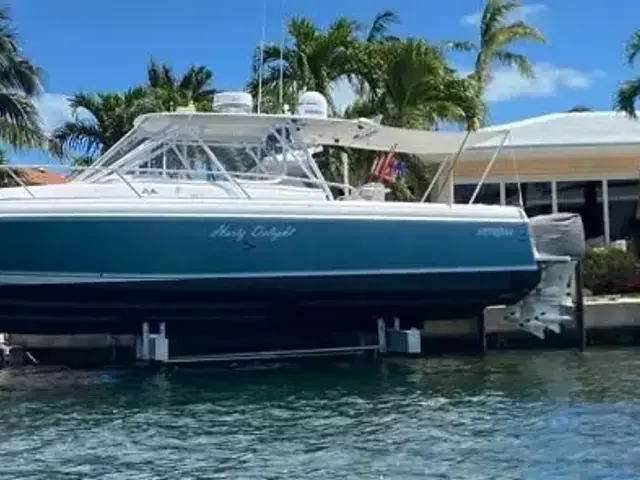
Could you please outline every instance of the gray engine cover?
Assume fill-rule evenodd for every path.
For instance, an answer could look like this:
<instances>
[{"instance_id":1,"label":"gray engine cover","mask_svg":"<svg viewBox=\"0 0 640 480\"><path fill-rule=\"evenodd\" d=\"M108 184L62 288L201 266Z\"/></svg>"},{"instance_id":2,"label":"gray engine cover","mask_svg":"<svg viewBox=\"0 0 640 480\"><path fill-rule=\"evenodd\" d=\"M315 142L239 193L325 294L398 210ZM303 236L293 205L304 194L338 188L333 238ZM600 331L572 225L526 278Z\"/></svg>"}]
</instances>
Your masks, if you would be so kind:
<instances>
[{"instance_id":1,"label":"gray engine cover","mask_svg":"<svg viewBox=\"0 0 640 480\"><path fill-rule=\"evenodd\" d=\"M569 213L556 213L554 214L542 215L530 218L530 228L534 241L537 252L552 255L565 256L569 256L577 260L581 259L584 255L586 250L586 243L582 219L579 214Z\"/></svg>"}]
</instances>

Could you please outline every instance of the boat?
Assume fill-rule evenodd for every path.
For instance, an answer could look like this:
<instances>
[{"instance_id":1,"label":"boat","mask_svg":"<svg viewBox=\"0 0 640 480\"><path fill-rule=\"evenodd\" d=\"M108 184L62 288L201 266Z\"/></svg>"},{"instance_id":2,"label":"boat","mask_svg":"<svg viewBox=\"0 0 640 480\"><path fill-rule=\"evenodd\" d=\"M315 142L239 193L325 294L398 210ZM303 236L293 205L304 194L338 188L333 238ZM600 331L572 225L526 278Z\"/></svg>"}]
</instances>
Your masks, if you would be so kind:
<instances>
[{"instance_id":1,"label":"boat","mask_svg":"<svg viewBox=\"0 0 640 480\"><path fill-rule=\"evenodd\" d=\"M436 132L388 127L370 119L340 119L327 116L326 99L314 92L305 93L295 114L253 114L251 95L231 92L217 95L213 114L189 110L141 115L127 134L86 170L76 171L68 183L39 186L23 185L0 190L0 235L4 253L0 258L0 331L27 333L139 333L141 322L163 322L171 328L243 328L250 321L272 326L302 323L309 329L373 326L376 318L397 318L406 326L419 327L426 320L477 317L490 305L512 305L511 319L524 325L535 321L541 310L553 311L552 329L558 322L559 294L543 301L544 294L567 280L573 260L570 256L537 252L526 213L518 206L385 201L386 185L374 182L356 187L324 179L319 165L334 148L411 154L426 161L440 161L506 132ZM543 275L549 265L560 269L558 278Z\"/></svg>"}]
</instances>

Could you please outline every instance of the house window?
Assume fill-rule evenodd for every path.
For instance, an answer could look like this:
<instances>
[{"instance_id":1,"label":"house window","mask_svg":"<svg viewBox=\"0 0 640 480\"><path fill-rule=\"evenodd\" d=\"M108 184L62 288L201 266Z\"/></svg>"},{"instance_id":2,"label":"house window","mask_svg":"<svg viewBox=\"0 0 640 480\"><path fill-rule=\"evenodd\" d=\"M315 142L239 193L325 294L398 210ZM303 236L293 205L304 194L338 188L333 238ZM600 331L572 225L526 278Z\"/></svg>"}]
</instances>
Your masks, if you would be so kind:
<instances>
[{"instance_id":1,"label":"house window","mask_svg":"<svg viewBox=\"0 0 640 480\"><path fill-rule=\"evenodd\" d=\"M638 202L640 199L640 182L637 180L608 180L610 239L612 241L629 239L640 234L639 223L637 220L638 208Z\"/></svg>"},{"instance_id":2,"label":"house window","mask_svg":"<svg viewBox=\"0 0 640 480\"><path fill-rule=\"evenodd\" d=\"M567 212L578 213L581 215L587 240L598 241L599 243L604 242L604 219L602 203L602 181L594 181L564 182L557 182L558 212Z\"/></svg>"},{"instance_id":3,"label":"house window","mask_svg":"<svg viewBox=\"0 0 640 480\"><path fill-rule=\"evenodd\" d=\"M526 188L522 188L522 185L519 186L517 183L505 183L505 205L518 206L523 206L524 200L524 196L526 192ZM520 201L522 196L522 202Z\"/></svg>"},{"instance_id":4,"label":"house window","mask_svg":"<svg viewBox=\"0 0 640 480\"><path fill-rule=\"evenodd\" d=\"M519 205L523 206L528 216L531 217L544 214L548 214L552 212L551 182L530 182L526 183L521 183L519 188L517 183L507 183L505 186L505 203L508 205Z\"/></svg>"},{"instance_id":5,"label":"house window","mask_svg":"<svg viewBox=\"0 0 640 480\"><path fill-rule=\"evenodd\" d=\"M474 202L477 204L500 204L500 183L484 183L482 186ZM460 184L455 186L454 190L455 200L456 203L469 203L470 200L476 188L477 184Z\"/></svg>"}]
</instances>

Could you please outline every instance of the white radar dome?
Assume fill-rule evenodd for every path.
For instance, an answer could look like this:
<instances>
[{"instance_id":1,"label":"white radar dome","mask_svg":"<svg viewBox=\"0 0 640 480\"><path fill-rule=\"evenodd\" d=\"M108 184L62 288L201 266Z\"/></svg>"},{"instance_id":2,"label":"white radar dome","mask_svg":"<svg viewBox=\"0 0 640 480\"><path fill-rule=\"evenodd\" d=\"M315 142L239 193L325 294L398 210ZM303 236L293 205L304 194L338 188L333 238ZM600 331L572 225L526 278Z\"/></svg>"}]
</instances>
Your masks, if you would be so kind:
<instances>
[{"instance_id":1,"label":"white radar dome","mask_svg":"<svg viewBox=\"0 0 640 480\"><path fill-rule=\"evenodd\" d=\"M300 94L296 115L304 116L326 118L328 117L328 103L326 98L318 92L311 91Z\"/></svg>"},{"instance_id":2,"label":"white radar dome","mask_svg":"<svg viewBox=\"0 0 640 480\"><path fill-rule=\"evenodd\" d=\"M214 95L213 104L213 108L214 112L229 113L237 113L248 114L252 113L253 107L253 100L251 94L244 92L221 92Z\"/></svg>"}]
</instances>

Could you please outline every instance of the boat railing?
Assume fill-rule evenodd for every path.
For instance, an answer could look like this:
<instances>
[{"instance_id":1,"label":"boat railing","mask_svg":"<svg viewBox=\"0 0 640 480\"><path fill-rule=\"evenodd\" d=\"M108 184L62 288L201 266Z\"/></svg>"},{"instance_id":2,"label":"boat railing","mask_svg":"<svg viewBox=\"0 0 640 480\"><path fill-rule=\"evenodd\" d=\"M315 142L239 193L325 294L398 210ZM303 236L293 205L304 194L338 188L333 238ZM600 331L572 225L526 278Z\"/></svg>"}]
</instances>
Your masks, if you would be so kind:
<instances>
[{"instance_id":1,"label":"boat railing","mask_svg":"<svg viewBox=\"0 0 640 480\"><path fill-rule=\"evenodd\" d=\"M75 180L74 176L88 169L108 171L108 175L101 177L100 181L90 183L100 184L114 177L125 185L135 196L140 198L145 196L135 184L141 181L157 181L168 180L174 182L196 182L200 180L204 183L212 185L227 182L241 187L235 191L248 199L252 198L251 194L243 187L253 184L276 184L287 180L305 185L322 189L327 187L336 189L342 192L341 196L328 199L360 198L360 189L345 183L328 181L323 178L305 177L254 171L248 172L221 171L202 169L188 169L182 168L176 169L141 167L124 172L110 167L54 165L19 165L0 165L0 171L6 171L11 178L32 198L47 198L38 195L37 189L32 188L40 185L31 185L19 174L26 169L41 171L59 169L66 170L64 177L68 180L68 184L73 184Z\"/></svg>"}]
</instances>

